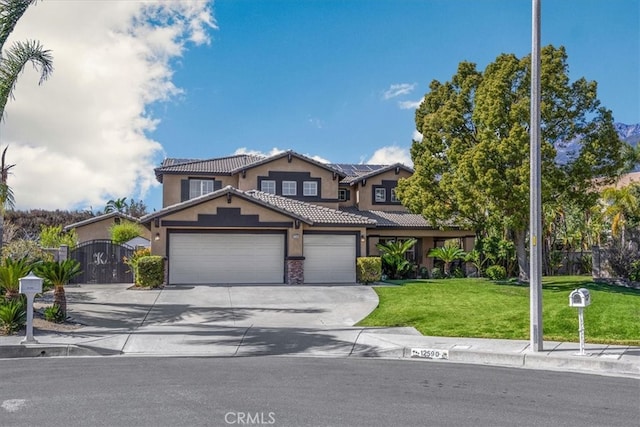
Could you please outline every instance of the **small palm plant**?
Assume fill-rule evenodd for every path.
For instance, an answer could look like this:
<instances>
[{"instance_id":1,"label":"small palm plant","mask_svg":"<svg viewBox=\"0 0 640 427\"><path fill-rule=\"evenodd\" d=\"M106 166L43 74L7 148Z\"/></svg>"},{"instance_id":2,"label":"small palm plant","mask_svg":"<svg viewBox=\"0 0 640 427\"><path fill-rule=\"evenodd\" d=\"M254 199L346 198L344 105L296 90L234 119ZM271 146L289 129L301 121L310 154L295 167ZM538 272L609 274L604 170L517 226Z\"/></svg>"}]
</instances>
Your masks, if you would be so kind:
<instances>
[{"instance_id":1,"label":"small palm plant","mask_svg":"<svg viewBox=\"0 0 640 427\"><path fill-rule=\"evenodd\" d=\"M36 275L40 277L49 285L54 286L54 305L58 306L62 314L63 318L66 318L67 309L66 296L64 287L70 280L78 275L82 272L80 263L72 259L68 259L60 262L44 262L37 265L34 270Z\"/></svg>"},{"instance_id":2,"label":"small palm plant","mask_svg":"<svg viewBox=\"0 0 640 427\"><path fill-rule=\"evenodd\" d=\"M444 245L446 246L434 248L429 251L428 256L434 258L441 260L444 264L444 273L447 278L450 274L451 264L455 261L460 259L464 259L466 254L463 250L458 247L454 246Z\"/></svg>"},{"instance_id":3,"label":"small palm plant","mask_svg":"<svg viewBox=\"0 0 640 427\"><path fill-rule=\"evenodd\" d=\"M388 272L391 279L399 279L411 269L412 265L405 257L406 252L416 244L417 240L412 238L404 241L394 241L383 243L378 243L376 246L381 253L382 260L384 269Z\"/></svg>"},{"instance_id":4,"label":"small palm plant","mask_svg":"<svg viewBox=\"0 0 640 427\"><path fill-rule=\"evenodd\" d=\"M19 296L19 279L27 275L31 271L31 266L26 258L22 258L17 260L7 257L0 265L0 287L5 291L5 299L9 301L17 300Z\"/></svg>"}]
</instances>

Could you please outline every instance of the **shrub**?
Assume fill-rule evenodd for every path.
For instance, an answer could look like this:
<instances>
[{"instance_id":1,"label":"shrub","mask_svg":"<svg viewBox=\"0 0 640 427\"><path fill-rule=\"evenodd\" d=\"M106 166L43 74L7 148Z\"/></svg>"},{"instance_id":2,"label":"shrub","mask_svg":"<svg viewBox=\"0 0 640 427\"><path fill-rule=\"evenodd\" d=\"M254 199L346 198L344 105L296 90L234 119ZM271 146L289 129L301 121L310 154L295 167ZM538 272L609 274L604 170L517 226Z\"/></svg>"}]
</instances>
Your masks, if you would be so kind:
<instances>
[{"instance_id":1,"label":"shrub","mask_svg":"<svg viewBox=\"0 0 640 427\"><path fill-rule=\"evenodd\" d=\"M129 221L123 221L119 224L115 224L110 228L111 240L119 244L125 243L130 240L143 234L142 228L139 224Z\"/></svg>"},{"instance_id":2,"label":"shrub","mask_svg":"<svg viewBox=\"0 0 640 427\"><path fill-rule=\"evenodd\" d=\"M367 284L381 280L382 270L382 261L380 257L360 257L356 259L357 273L357 282Z\"/></svg>"},{"instance_id":3,"label":"shrub","mask_svg":"<svg viewBox=\"0 0 640 427\"><path fill-rule=\"evenodd\" d=\"M139 286L149 287L153 288L161 286L164 282L164 258L160 256L148 256L138 259L138 273L136 276L136 285Z\"/></svg>"},{"instance_id":4,"label":"shrub","mask_svg":"<svg viewBox=\"0 0 640 427\"><path fill-rule=\"evenodd\" d=\"M54 259L53 255L45 251L39 246L37 242L30 240L25 240L21 239L12 241L4 246L2 249L2 258L10 258L14 260L26 259L29 264L33 264L42 261L53 261Z\"/></svg>"},{"instance_id":5,"label":"shrub","mask_svg":"<svg viewBox=\"0 0 640 427\"><path fill-rule=\"evenodd\" d=\"M21 298L13 301L9 301L0 305L0 331L8 335L16 332L22 328L26 323L26 310L24 301Z\"/></svg>"},{"instance_id":6,"label":"shrub","mask_svg":"<svg viewBox=\"0 0 640 427\"><path fill-rule=\"evenodd\" d=\"M57 323L61 323L65 321L65 316L63 312L58 305L54 305L45 307L43 312L45 320L51 322Z\"/></svg>"},{"instance_id":7,"label":"shrub","mask_svg":"<svg viewBox=\"0 0 640 427\"><path fill-rule=\"evenodd\" d=\"M631 263L630 273L629 275L629 279L634 282L640 282L640 260L638 260Z\"/></svg>"},{"instance_id":8,"label":"shrub","mask_svg":"<svg viewBox=\"0 0 640 427\"><path fill-rule=\"evenodd\" d=\"M63 232L61 225L55 226L50 226L42 225L40 235L39 234L40 245L45 248L57 248L62 245L66 245L73 249L77 244L78 240L77 234L75 230L71 230L70 232Z\"/></svg>"},{"instance_id":9,"label":"shrub","mask_svg":"<svg viewBox=\"0 0 640 427\"><path fill-rule=\"evenodd\" d=\"M455 268L452 274L452 277L457 278L462 278L466 277L464 272L461 268L457 267L459 268Z\"/></svg>"},{"instance_id":10,"label":"shrub","mask_svg":"<svg viewBox=\"0 0 640 427\"><path fill-rule=\"evenodd\" d=\"M506 270L503 266L499 265L495 265L488 267L485 271L486 276L491 280L503 280L507 278Z\"/></svg>"},{"instance_id":11,"label":"shrub","mask_svg":"<svg viewBox=\"0 0 640 427\"><path fill-rule=\"evenodd\" d=\"M441 279L445 277L442 270L438 267L436 267L431 270L431 278L434 279Z\"/></svg>"},{"instance_id":12,"label":"shrub","mask_svg":"<svg viewBox=\"0 0 640 427\"><path fill-rule=\"evenodd\" d=\"M427 279L429 276L428 268L424 266L423 266L419 268L418 273L418 278L423 279Z\"/></svg>"},{"instance_id":13,"label":"shrub","mask_svg":"<svg viewBox=\"0 0 640 427\"><path fill-rule=\"evenodd\" d=\"M0 287L4 290L6 299L8 300L17 299L19 295L19 280L27 275L31 269L31 266L25 258L14 260L10 258L5 258L2 264L0 264Z\"/></svg>"},{"instance_id":14,"label":"shrub","mask_svg":"<svg viewBox=\"0 0 640 427\"><path fill-rule=\"evenodd\" d=\"M413 264L406 259L405 254L410 249L416 244L417 240L412 238L404 241L391 241L384 243L378 243L376 246L381 253L383 272L392 279L400 279L412 272Z\"/></svg>"},{"instance_id":15,"label":"shrub","mask_svg":"<svg viewBox=\"0 0 640 427\"><path fill-rule=\"evenodd\" d=\"M137 270L138 268L138 264L139 260L143 257L150 256L151 252L150 248L140 248L135 250L130 258L124 257L123 261L130 267L133 274L134 279L134 283L136 282L136 278L138 274Z\"/></svg>"}]
</instances>

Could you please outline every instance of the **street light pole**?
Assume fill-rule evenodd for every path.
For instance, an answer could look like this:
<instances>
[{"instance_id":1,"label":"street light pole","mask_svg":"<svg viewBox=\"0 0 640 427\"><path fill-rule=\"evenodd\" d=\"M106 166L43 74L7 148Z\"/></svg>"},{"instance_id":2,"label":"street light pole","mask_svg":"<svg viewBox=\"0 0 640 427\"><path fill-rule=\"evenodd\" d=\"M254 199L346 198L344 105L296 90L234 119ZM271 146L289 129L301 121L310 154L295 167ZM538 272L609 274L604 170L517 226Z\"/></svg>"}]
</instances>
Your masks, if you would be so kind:
<instances>
[{"instance_id":1,"label":"street light pole","mask_svg":"<svg viewBox=\"0 0 640 427\"><path fill-rule=\"evenodd\" d=\"M542 226L541 215L542 211L541 190L541 140L540 129L541 115L540 111L541 97L540 70L540 0L532 0L532 44L531 67L531 104L530 127L530 342L531 348L534 352L543 351L542 304L541 296L542 268L541 262L542 258L541 235Z\"/></svg>"}]
</instances>

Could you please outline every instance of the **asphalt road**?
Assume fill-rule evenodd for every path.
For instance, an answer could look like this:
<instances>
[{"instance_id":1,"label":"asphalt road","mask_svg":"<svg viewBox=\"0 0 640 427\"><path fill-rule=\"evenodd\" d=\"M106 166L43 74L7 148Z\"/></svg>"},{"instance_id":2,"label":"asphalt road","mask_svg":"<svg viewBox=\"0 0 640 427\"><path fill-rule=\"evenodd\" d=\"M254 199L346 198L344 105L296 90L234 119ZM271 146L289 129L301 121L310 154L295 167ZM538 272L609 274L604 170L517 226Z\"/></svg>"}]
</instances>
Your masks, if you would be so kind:
<instances>
[{"instance_id":1,"label":"asphalt road","mask_svg":"<svg viewBox=\"0 0 640 427\"><path fill-rule=\"evenodd\" d=\"M235 425L316 426L605 426L637 425L640 414L640 380L627 378L406 360L263 357L231 358L167 358L114 357L108 358L13 359L0 361L0 426L222 426Z\"/></svg>"}]
</instances>

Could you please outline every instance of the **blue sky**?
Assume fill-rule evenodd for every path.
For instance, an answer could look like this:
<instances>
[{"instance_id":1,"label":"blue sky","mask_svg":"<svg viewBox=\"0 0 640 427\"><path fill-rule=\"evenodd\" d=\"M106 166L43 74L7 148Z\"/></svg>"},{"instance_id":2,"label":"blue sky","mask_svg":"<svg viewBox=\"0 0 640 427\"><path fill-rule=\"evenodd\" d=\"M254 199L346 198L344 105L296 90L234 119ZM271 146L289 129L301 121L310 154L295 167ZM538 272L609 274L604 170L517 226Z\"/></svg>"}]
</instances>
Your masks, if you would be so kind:
<instances>
[{"instance_id":1,"label":"blue sky","mask_svg":"<svg viewBox=\"0 0 640 427\"><path fill-rule=\"evenodd\" d=\"M524 56L531 50L531 0L219 0L215 2L175 2L176 16L189 15L188 23L199 23L201 29L195 37L187 24L172 40L179 48L159 47L156 37L144 39L153 52L161 52L140 69L133 61L122 76L111 77L114 87L129 75L154 73L154 59L162 65L163 74L153 96L143 90L134 103L139 106L126 123L142 136L130 145L136 155L112 161L137 165L127 175L136 185L104 185L85 197L80 194L56 199L55 208L76 208L89 205L96 210L110 197L144 198L150 210L161 208L160 188L149 179L150 170L165 157L208 158L243 152L269 153L286 148L335 163L410 161L408 152L414 132L414 110L432 80L449 80L462 60L474 61L481 70L503 52ZM542 43L566 46L572 80L583 76L598 83L600 101L613 112L616 122L640 123L640 1L634 0L542 0ZM34 197L25 206L55 207L44 197ZM176 24L153 15L154 30ZM114 88L102 85L96 94L113 92ZM150 82L142 77L132 80L143 87ZM26 96L44 96L39 88ZM87 173L97 169L86 162ZM105 38L105 52L109 51L109 38ZM38 37L47 45L48 34ZM112 31L108 26L91 30ZM36 6L46 11L46 1ZM185 10L185 3L192 3L191 10Z\"/></svg>"}]
</instances>

